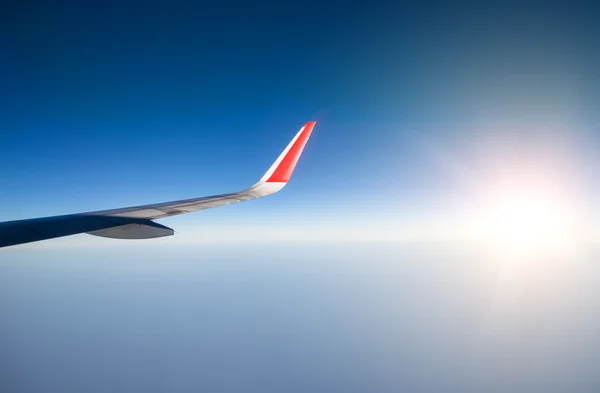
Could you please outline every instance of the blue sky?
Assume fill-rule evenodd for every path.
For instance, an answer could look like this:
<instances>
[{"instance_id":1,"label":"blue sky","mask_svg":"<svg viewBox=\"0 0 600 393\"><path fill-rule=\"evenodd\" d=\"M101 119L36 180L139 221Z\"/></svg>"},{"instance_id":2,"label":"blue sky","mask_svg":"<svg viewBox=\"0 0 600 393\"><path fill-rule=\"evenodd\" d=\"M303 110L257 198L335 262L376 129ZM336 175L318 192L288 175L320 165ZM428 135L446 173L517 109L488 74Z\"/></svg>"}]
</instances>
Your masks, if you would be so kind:
<instances>
[{"instance_id":1,"label":"blue sky","mask_svg":"<svg viewBox=\"0 0 600 393\"><path fill-rule=\"evenodd\" d=\"M590 6L527 6L505 2L499 5L371 3L244 3L60 2L13 4L0 14L0 221L100 210L236 191L258 180L305 121L319 121L289 184L281 193L262 199L160 220L177 231L175 236L147 241L120 241L81 235L5 248L0 253L0 391L313 392L594 392L598 391L598 247L597 202L600 171L598 9Z\"/></svg>"},{"instance_id":2,"label":"blue sky","mask_svg":"<svg viewBox=\"0 0 600 393\"><path fill-rule=\"evenodd\" d=\"M13 6L3 26L2 98L4 109L0 163L3 169L1 215L5 220L103 209L232 191L253 183L266 169L304 121L315 119L320 122L289 188L276 197L199 216L171 219L172 224L246 216L249 221L269 214L314 220L325 215L331 223L354 215L357 221L409 222L433 215L427 225L448 232L434 217L455 220L454 214L473 204L486 180L514 165L525 174L554 161L550 177L560 175L561 187L577 191L576 206L586 206L596 193L597 148L600 141L596 134L598 85L595 71L599 62L594 40L593 10L568 6L538 8L506 4L499 6L423 6L383 3L368 7L313 4L216 4L208 5L134 4L115 3Z\"/></svg>"}]
</instances>

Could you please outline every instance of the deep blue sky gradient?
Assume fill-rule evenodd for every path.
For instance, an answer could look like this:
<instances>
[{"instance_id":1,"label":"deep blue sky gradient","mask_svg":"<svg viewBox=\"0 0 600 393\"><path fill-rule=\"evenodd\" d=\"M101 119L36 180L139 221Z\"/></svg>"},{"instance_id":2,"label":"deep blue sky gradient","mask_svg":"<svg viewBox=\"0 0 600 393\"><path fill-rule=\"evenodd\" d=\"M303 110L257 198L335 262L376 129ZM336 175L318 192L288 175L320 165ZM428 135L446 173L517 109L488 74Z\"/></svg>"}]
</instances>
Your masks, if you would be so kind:
<instances>
[{"instance_id":1,"label":"deep blue sky gradient","mask_svg":"<svg viewBox=\"0 0 600 393\"><path fill-rule=\"evenodd\" d=\"M313 119L322 120L314 144L315 154L306 161L322 175L343 183L384 142L385 136L372 130L387 119L380 117L385 112L369 81L378 70L369 70L362 59L369 57L375 29L384 14L383 9L373 9L370 18L360 6L342 9L312 5L236 5L182 6L145 4L124 6L74 6L15 11L6 45L8 61L3 71L9 88L3 89L8 116L3 119L2 167L6 169L3 186L11 200L31 197L33 187L50 199L45 209L62 211L64 189L92 204L120 201L123 196L173 197L193 196L212 191L229 191L232 187L243 186L259 178L303 122ZM335 127L327 131L327 121L335 121Z\"/></svg>"},{"instance_id":2,"label":"deep blue sky gradient","mask_svg":"<svg viewBox=\"0 0 600 393\"><path fill-rule=\"evenodd\" d=\"M542 130L560 126L579 138L576 157L583 157L582 173L598 165L595 155L599 142L594 131L597 122L598 66L593 9L559 6L539 8L505 4L497 6L374 4L281 3L203 3L193 4L125 2L67 3L12 5L3 14L2 33L0 147L1 218L12 219L102 209L231 191L253 183L263 173L303 122L314 119L320 122L289 188L278 197L284 205L309 198L324 210L351 205L368 215L373 202L401 209L394 201L464 198L462 179L454 178L445 160L430 155L431 146L475 173L481 163L468 131L503 126L534 148L547 131L530 135L531 124ZM270 208L261 202L255 212ZM590 173L584 185L596 178Z\"/></svg>"}]
</instances>

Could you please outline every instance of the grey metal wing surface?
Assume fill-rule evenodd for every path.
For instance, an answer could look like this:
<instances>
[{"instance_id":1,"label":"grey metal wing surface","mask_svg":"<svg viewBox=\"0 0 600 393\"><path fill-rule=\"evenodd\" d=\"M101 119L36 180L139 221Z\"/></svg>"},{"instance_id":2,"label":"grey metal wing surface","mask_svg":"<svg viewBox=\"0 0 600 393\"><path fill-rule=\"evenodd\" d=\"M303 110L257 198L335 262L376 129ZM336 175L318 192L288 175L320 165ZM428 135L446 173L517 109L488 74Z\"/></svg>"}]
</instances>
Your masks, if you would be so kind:
<instances>
[{"instance_id":1,"label":"grey metal wing surface","mask_svg":"<svg viewBox=\"0 0 600 393\"><path fill-rule=\"evenodd\" d=\"M104 237L122 239L146 239L174 235L174 230L153 221L153 220L202 210L263 197L280 191L287 183L292 173L316 122L308 122L299 131L260 180L248 189L236 192L169 202L75 214L4 222L0 222L0 248L15 245L83 233Z\"/></svg>"}]
</instances>

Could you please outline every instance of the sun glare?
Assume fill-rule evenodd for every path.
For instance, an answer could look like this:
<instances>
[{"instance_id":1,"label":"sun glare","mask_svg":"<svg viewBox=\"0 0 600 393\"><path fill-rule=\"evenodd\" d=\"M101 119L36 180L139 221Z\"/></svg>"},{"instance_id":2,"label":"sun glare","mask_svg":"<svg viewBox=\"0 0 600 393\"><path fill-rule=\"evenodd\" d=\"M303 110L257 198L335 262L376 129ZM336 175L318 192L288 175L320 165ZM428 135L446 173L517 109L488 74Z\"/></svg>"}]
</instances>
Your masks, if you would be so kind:
<instances>
[{"instance_id":1,"label":"sun glare","mask_svg":"<svg viewBox=\"0 0 600 393\"><path fill-rule=\"evenodd\" d=\"M548 192L534 191L514 191L497 194L489 200L478 214L476 229L485 242L506 253L514 255L539 255L558 252L563 250L573 241L573 235L571 217L563 201Z\"/></svg>"}]
</instances>

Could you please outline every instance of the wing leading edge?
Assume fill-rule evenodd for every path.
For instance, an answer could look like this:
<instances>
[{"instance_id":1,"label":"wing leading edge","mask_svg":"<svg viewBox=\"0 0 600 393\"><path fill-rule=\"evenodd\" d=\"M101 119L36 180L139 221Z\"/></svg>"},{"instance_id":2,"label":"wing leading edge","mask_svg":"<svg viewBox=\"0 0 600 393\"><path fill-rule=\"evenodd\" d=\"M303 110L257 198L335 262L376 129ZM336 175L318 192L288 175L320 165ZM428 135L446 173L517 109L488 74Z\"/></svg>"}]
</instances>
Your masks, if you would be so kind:
<instances>
[{"instance_id":1,"label":"wing leading edge","mask_svg":"<svg viewBox=\"0 0 600 393\"><path fill-rule=\"evenodd\" d=\"M288 182L316 122L312 121L304 125L261 179L248 189L239 192L147 205L69 215L13 221L0 223L0 247L15 245L81 233L87 233L98 236L123 239L145 239L173 235L172 229L152 221L152 220L206 209L263 197L280 191Z\"/></svg>"}]
</instances>

